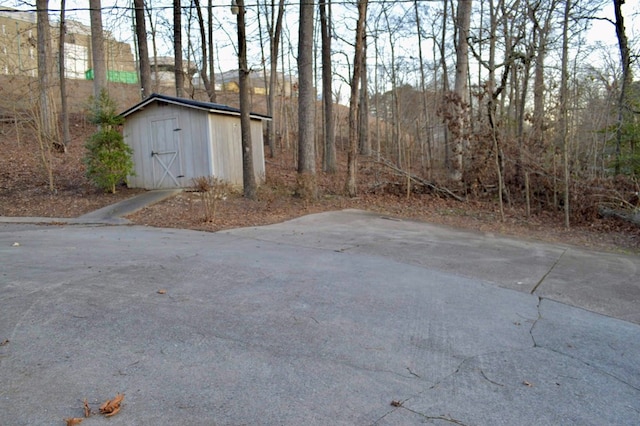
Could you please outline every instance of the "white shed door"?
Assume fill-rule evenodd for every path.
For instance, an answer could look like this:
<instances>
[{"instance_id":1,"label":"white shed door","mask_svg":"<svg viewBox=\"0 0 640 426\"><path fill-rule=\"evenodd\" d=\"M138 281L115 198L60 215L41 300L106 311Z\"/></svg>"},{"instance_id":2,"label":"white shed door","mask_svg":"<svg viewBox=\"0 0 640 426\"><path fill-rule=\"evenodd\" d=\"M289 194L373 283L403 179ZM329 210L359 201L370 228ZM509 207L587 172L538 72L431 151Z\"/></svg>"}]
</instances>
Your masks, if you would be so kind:
<instances>
[{"instance_id":1,"label":"white shed door","mask_svg":"<svg viewBox=\"0 0 640 426\"><path fill-rule=\"evenodd\" d=\"M180 130L177 124L177 118L168 118L170 119L155 120L151 121L151 148L153 180L154 188L165 188L180 187L181 185L177 178L183 177L180 150Z\"/></svg>"}]
</instances>

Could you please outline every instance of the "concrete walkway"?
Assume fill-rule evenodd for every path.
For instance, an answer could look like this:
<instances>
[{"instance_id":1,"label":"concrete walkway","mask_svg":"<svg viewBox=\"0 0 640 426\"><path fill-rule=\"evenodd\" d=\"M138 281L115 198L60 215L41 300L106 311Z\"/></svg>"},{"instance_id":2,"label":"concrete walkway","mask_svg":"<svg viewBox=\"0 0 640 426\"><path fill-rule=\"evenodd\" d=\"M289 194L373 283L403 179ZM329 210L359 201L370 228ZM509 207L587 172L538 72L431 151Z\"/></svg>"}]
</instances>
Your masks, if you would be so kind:
<instances>
[{"instance_id":1,"label":"concrete walkway","mask_svg":"<svg viewBox=\"0 0 640 426\"><path fill-rule=\"evenodd\" d=\"M312 215L276 225L212 233L133 226L50 226L0 223L0 423L14 425L60 425L66 417L81 417L84 397L92 408L119 392L126 393L122 411L110 419L92 415L83 425L246 425L385 425L442 424L483 425L635 425L640 421L640 257L587 251L574 247L515 240L408 221L390 220L371 213L352 210Z\"/></svg>"},{"instance_id":2,"label":"concrete walkway","mask_svg":"<svg viewBox=\"0 0 640 426\"><path fill-rule=\"evenodd\" d=\"M0 216L0 223L36 223L45 224L49 223L58 224L98 224L121 225L132 223L124 217L136 212L145 207L155 204L175 195L182 191L179 189L166 189L162 190L153 190L144 192L138 195L81 216L77 218L26 217L12 217Z\"/></svg>"}]
</instances>

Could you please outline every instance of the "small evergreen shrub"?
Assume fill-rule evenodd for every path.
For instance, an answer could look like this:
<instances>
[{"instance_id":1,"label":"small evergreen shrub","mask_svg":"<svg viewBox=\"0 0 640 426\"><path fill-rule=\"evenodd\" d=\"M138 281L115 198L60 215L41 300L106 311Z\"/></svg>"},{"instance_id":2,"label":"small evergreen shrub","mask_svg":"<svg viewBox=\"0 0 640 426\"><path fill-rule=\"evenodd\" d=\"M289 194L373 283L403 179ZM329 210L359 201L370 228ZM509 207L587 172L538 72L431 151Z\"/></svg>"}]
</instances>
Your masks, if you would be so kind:
<instances>
[{"instance_id":1,"label":"small evergreen shrub","mask_svg":"<svg viewBox=\"0 0 640 426\"><path fill-rule=\"evenodd\" d=\"M109 96L104 88L97 99L92 98L88 116L90 122L99 126L99 130L90 137L85 145L87 151L84 160L87 167L86 173L88 178L98 187L112 193L116 193L116 186L122 182L126 182L127 176L133 175L134 166L132 158L133 151L124 141L123 137L115 127L124 122L124 118L117 114L115 102Z\"/></svg>"}]
</instances>

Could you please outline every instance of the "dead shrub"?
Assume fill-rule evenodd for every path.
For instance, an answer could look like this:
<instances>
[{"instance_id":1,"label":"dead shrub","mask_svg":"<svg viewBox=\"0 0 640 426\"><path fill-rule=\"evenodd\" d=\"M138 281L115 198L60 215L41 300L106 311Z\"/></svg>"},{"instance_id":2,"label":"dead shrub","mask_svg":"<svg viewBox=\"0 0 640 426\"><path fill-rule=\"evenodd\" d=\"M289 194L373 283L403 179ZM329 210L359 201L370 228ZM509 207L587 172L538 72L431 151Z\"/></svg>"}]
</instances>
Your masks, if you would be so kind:
<instances>
[{"instance_id":1,"label":"dead shrub","mask_svg":"<svg viewBox=\"0 0 640 426\"><path fill-rule=\"evenodd\" d=\"M200 176L192 179L193 185L193 189L200 194L200 198L202 202L203 214L203 220L206 222L214 222L216 211L219 201L226 200L228 196L232 193L233 189L232 185L228 182L213 176Z\"/></svg>"}]
</instances>

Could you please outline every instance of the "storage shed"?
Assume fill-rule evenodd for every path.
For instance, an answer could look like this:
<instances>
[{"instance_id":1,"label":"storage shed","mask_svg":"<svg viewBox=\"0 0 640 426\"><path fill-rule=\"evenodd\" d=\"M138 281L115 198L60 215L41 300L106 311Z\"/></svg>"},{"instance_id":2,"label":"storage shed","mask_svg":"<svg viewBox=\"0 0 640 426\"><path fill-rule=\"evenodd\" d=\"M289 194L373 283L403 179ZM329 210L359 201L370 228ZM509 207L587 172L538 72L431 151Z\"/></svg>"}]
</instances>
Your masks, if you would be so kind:
<instances>
[{"instance_id":1,"label":"storage shed","mask_svg":"<svg viewBox=\"0 0 640 426\"><path fill-rule=\"evenodd\" d=\"M125 117L124 132L124 140L133 150L133 158L135 175L128 178L129 187L151 189L188 187L193 185L192 179L204 176L214 176L236 185L242 185L243 179L241 139L240 110L224 105L179 98L158 94L153 95L120 114ZM263 139L263 121L272 119L267 116L251 113L251 131L254 172L259 183L264 182L265 170Z\"/></svg>"}]
</instances>

